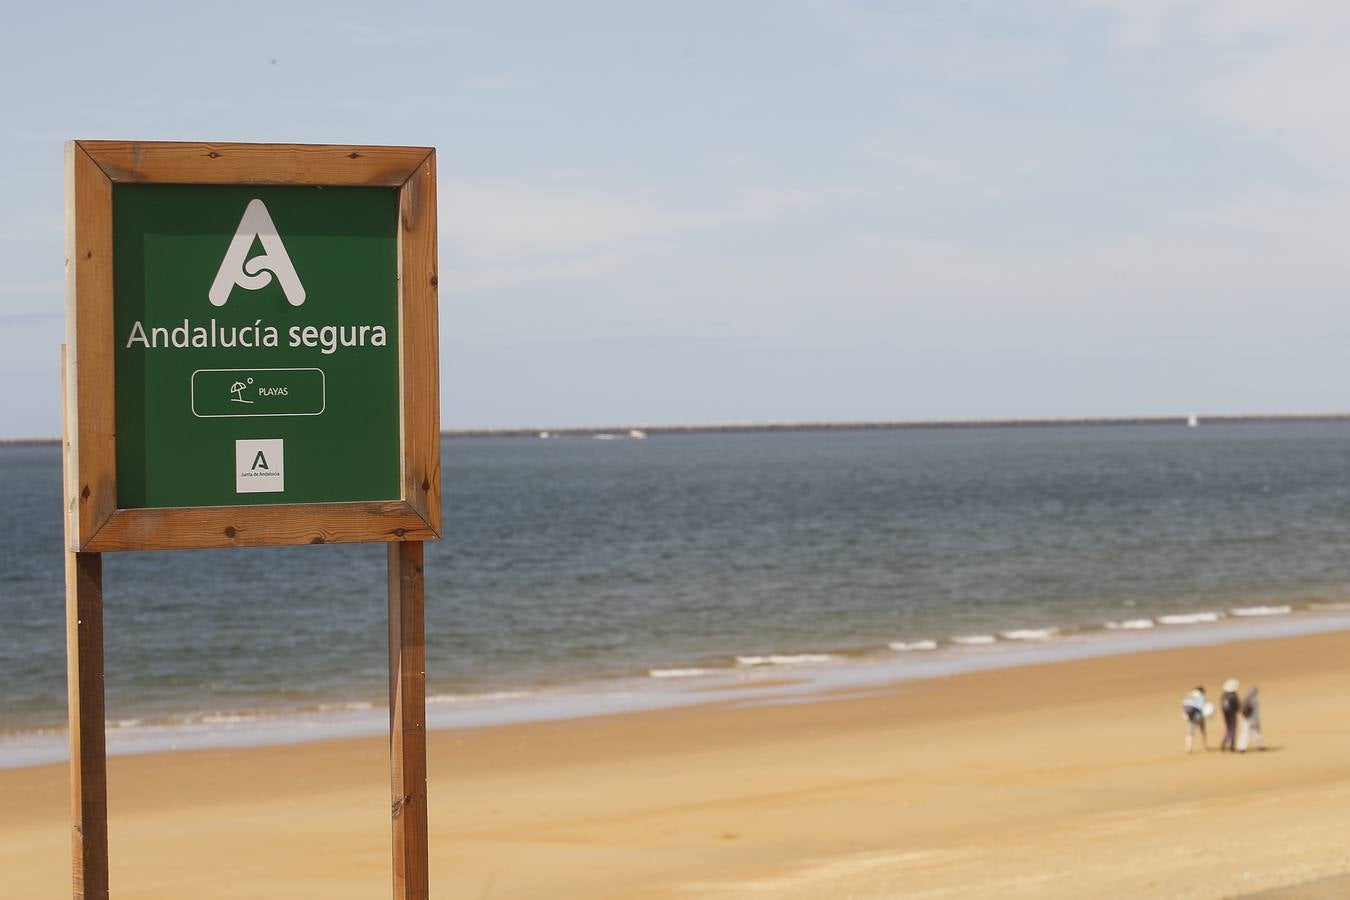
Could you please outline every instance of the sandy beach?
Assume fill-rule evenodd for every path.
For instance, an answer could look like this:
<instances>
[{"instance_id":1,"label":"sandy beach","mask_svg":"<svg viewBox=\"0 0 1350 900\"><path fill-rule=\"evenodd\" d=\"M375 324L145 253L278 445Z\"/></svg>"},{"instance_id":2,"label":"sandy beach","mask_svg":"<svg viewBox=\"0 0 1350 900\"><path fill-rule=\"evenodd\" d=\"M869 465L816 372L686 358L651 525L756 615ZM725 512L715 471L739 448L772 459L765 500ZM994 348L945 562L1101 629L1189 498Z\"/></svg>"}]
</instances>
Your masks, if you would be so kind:
<instances>
[{"instance_id":1,"label":"sandy beach","mask_svg":"<svg viewBox=\"0 0 1350 900\"><path fill-rule=\"evenodd\" d=\"M560 898L1335 897L1350 889L1350 633L1339 633L1134 654L968 674L786 704L728 703L626 715L434 733L429 744L432 895L441 897ZM371 898L389 896L386 760L383 740L361 739L318 744L116 757L109 761L112 896L144 898ZM26 899L68 897L67 767L57 765L0 771L0 896ZM1214 696L1230 675L1261 686L1268 753L1184 753L1179 699L1197 681ZM1217 749L1222 725L1210 720L1210 746Z\"/></svg>"}]
</instances>

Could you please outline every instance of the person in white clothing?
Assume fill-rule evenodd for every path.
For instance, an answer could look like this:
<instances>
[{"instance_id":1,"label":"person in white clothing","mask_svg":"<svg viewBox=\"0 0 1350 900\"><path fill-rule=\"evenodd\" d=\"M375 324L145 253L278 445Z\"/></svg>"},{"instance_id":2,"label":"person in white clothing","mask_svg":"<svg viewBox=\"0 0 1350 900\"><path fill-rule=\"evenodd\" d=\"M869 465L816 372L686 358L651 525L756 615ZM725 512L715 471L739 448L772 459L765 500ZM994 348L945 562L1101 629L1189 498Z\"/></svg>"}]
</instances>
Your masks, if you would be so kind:
<instances>
[{"instance_id":1,"label":"person in white clothing","mask_svg":"<svg viewBox=\"0 0 1350 900\"><path fill-rule=\"evenodd\" d=\"M1257 750L1265 750L1261 730L1260 713L1257 687L1253 685L1249 690L1240 710L1241 718L1237 746L1238 752L1246 752L1249 742L1254 743Z\"/></svg>"},{"instance_id":2,"label":"person in white clothing","mask_svg":"<svg viewBox=\"0 0 1350 900\"><path fill-rule=\"evenodd\" d=\"M1212 705L1207 702L1203 686L1197 686L1182 699L1182 712L1188 724L1185 740L1185 748L1187 753L1192 753L1193 736L1197 726L1201 734L1204 750L1208 751L1205 718L1213 709Z\"/></svg>"}]
</instances>

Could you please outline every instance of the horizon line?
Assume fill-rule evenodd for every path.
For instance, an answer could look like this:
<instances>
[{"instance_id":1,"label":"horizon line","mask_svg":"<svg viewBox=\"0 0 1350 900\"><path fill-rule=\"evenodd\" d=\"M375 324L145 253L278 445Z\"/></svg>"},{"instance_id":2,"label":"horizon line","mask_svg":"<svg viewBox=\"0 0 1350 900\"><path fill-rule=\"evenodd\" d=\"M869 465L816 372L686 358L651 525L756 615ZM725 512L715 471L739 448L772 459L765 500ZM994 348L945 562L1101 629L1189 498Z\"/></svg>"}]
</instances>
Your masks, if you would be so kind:
<instances>
[{"instance_id":1,"label":"horizon line","mask_svg":"<svg viewBox=\"0 0 1350 900\"><path fill-rule=\"evenodd\" d=\"M1190 414L1118 416L961 418L947 419L742 422L675 424L632 424L603 426L511 427L487 427L442 429L441 438L590 436L600 434L624 435L635 431L646 435L669 434L784 432L791 431L851 431L973 428L999 428L1155 425L1188 425L1193 417L1198 424L1240 424L1350 421L1350 412L1294 413Z\"/></svg>"},{"instance_id":2,"label":"horizon line","mask_svg":"<svg viewBox=\"0 0 1350 900\"><path fill-rule=\"evenodd\" d=\"M688 424L634 424L599 426L564 426L542 427L511 426L441 429L441 439L507 437L564 437L601 435L660 434L670 435L730 433L894 430L978 428L1095 427L1138 425L1188 425L1193 417L1198 424L1245 424L1350 421L1350 412L1329 413L1275 413L1155 415L1075 417L1020 417L949 419L740 422ZM0 437L0 445L23 446L61 445L60 437Z\"/></svg>"}]
</instances>

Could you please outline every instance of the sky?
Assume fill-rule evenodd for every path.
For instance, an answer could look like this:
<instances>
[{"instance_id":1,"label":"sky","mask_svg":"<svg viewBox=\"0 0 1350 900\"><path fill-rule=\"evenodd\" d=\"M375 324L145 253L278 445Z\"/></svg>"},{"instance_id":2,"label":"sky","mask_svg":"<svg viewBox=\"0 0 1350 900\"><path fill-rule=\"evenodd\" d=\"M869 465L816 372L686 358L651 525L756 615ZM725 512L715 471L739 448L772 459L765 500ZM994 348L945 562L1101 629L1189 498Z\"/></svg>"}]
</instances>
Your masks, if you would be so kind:
<instances>
[{"instance_id":1,"label":"sky","mask_svg":"<svg viewBox=\"0 0 1350 900\"><path fill-rule=\"evenodd\" d=\"M0 380L0 438L60 434L58 353L64 332L62 143L71 138L432 145L437 151L443 428L755 422L1334 412L1350 411L1350 255L1341 244L1350 198L1350 4L1329 0L1053 0L966 2L401 3L394 7L336 2L32 4L8 12L0 40Z\"/></svg>"}]
</instances>

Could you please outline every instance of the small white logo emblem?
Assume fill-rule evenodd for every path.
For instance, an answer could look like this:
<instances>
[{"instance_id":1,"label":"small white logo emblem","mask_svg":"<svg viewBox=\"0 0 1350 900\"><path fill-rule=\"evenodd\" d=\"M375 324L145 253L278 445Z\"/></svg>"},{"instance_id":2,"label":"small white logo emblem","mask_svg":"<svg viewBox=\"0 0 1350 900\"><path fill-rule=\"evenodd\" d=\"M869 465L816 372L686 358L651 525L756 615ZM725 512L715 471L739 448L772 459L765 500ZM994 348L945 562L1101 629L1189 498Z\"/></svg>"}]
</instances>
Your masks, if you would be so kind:
<instances>
[{"instance_id":1,"label":"small white logo emblem","mask_svg":"<svg viewBox=\"0 0 1350 900\"><path fill-rule=\"evenodd\" d=\"M208 295L212 306L224 306L236 285L247 290L258 290L270 284L275 274L290 306L300 306L305 302L306 294L274 223L261 199L254 199L249 202L218 270ZM251 259L247 257L255 239L261 243L264 253Z\"/></svg>"},{"instance_id":2,"label":"small white logo emblem","mask_svg":"<svg viewBox=\"0 0 1350 900\"><path fill-rule=\"evenodd\" d=\"M236 466L236 493L279 492L284 491L284 442L280 439L263 439L259 440L236 440L235 454Z\"/></svg>"}]
</instances>

